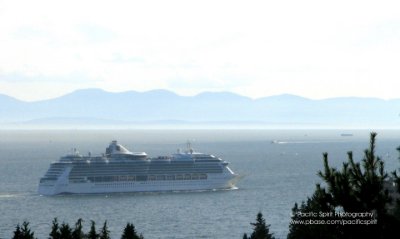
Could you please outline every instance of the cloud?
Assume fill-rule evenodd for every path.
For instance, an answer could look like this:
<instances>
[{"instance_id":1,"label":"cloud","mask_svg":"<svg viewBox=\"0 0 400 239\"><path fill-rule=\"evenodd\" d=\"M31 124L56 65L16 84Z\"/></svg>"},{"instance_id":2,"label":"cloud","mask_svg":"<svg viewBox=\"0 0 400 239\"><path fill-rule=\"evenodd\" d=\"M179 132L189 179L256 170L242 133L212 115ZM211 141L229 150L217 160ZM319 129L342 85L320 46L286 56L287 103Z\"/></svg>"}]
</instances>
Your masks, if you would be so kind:
<instances>
[{"instance_id":1,"label":"cloud","mask_svg":"<svg viewBox=\"0 0 400 239\"><path fill-rule=\"evenodd\" d=\"M22 73L13 72L15 73L7 74L0 74L0 82L8 83L17 85L21 83L46 83L51 82L59 84L63 84L67 83L70 84L77 83L94 82L98 82L101 80L91 79L83 72L72 72L67 75L60 76L38 75L34 75L30 76Z\"/></svg>"},{"instance_id":2,"label":"cloud","mask_svg":"<svg viewBox=\"0 0 400 239\"><path fill-rule=\"evenodd\" d=\"M394 1L383 1L378 4L368 1L247 1L181 1L177 0L165 1L48 1L41 0L21 3L16 1L5 1L0 10L0 40L0 74L10 76L1 83L15 84L22 83L18 88L6 87L10 94L18 95L27 91L26 98L38 98L35 91L30 92L21 88L29 86L21 82L41 82L41 86L49 89L56 85L69 84L65 89L77 88L85 86L115 91L134 90L148 90L162 88L178 91L182 94L194 94L204 90L225 91L234 91L254 98L272 94L295 93L311 98L322 98L326 96L367 95L392 98L397 94L390 85L400 77L398 70L400 50L400 5ZM76 77L77 81L66 81L77 72L82 73L83 77ZM369 85L360 85L360 81L370 81Z\"/></svg>"},{"instance_id":3,"label":"cloud","mask_svg":"<svg viewBox=\"0 0 400 239\"><path fill-rule=\"evenodd\" d=\"M0 72L0 94L10 95L21 100L32 101L54 98L76 90L100 86L104 82L100 79L91 78L84 72L80 72L72 72L66 75L58 76L60 75L27 75L23 73L13 72L15 73L5 74Z\"/></svg>"},{"instance_id":4,"label":"cloud","mask_svg":"<svg viewBox=\"0 0 400 239\"><path fill-rule=\"evenodd\" d=\"M49 32L46 32L46 31L36 27L27 25L26 26L22 26L16 29L13 33L14 36L16 40L20 40L29 41L36 39L42 39L51 38L51 36Z\"/></svg>"},{"instance_id":5,"label":"cloud","mask_svg":"<svg viewBox=\"0 0 400 239\"><path fill-rule=\"evenodd\" d=\"M78 31L79 31L83 34L90 44L111 41L111 40L117 38L116 33L106 28L97 25L89 24L82 24L77 27Z\"/></svg>"},{"instance_id":6,"label":"cloud","mask_svg":"<svg viewBox=\"0 0 400 239\"><path fill-rule=\"evenodd\" d=\"M145 57L137 56L128 56L120 52L117 52L112 54L110 59L105 61L108 61L106 62L121 63L144 63L147 61L143 58Z\"/></svg>"}]
</instances>

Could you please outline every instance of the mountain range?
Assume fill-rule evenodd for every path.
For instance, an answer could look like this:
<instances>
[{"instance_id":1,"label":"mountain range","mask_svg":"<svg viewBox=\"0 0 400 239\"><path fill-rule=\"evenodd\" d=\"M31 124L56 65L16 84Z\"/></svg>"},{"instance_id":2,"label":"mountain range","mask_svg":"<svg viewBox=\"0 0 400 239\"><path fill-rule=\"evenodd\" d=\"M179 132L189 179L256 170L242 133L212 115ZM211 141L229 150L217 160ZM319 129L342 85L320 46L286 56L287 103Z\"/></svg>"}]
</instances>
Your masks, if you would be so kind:
<instances>
[{"instance_id":1,"label":"mountain range","mask_svg":"<svg viewBox=\"0 0 400 239\"><path fill-rule=\"evenodd\" d=\"M122 125L165 124L171 125L188 124L236 124L261 125L266 126L281 125L292 126L296 125L344 127L398 127L400 120L400 99L386 100L375 98L363 98L351 97L314 100L287 94L254 99L228 92L206 92L193 96L181 96L166 90L155 90L144 92L129 91L118 93L113 93L98 89L82 89L53 99L31 102L21 101L6 95L0 95L0 125L6 126L15 125Z\"/></svg>"}]
</instances>

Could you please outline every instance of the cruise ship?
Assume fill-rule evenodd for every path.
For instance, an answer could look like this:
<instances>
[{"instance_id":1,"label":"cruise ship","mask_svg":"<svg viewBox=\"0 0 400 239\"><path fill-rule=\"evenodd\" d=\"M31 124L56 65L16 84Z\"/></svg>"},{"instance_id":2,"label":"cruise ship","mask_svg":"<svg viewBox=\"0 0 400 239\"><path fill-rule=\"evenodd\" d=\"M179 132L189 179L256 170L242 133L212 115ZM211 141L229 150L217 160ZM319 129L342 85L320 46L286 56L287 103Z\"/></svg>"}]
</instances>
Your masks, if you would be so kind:
<instances>
[{"instance_id":1,"label":"cruise ship","mask_svg":"<svg viewBox=\"0 0 400 239\"><path fill-rule=\"evenodd\" d=\"M204 190L223 189L230 189L234 188L238 177L228 166L228 162L212 155L196 152L191 148L189 142L187 151L178 150L178 152L169 156L161 156L154 158L149 158L145 152L131 152L115 140L106 148L106 152L99 156L92 156L90 153L86 156L81 155L75 148L71 154L61 157L59 161L51 163L50 167L44 176L40 179L38 193L42 195L75 194L108 193L139 192L178 191Z\"/></svg>"}]
</instances>

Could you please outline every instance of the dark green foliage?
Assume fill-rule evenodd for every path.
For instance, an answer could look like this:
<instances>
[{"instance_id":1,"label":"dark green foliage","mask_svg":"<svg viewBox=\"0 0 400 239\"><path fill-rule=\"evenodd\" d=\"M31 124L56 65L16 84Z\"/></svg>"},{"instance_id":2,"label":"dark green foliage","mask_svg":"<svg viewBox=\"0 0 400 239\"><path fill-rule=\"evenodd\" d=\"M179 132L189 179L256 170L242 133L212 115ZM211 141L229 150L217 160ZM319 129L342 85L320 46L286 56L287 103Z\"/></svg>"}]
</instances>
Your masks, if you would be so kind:
<instances>
[{"instance_id":1,"label":"dark green foliage","mask_svg":"<svg viewBox=\"0 0 400 239\"><path fill-rule=\"evenodd\" d=\"M95 223L92 219L91 223L91 227L89 232L87 236L88 239L97 239L99 238L99 234L97 234L95 226Z\"/></svg>"},{"instance_id":2,"label":"dark green foliage","mask_svg":"<svg viewBox=\"0 0 400 239\"><path fill-rule=\"evenodd\" d=\"M126 227L124 229L123 233L121 237L121 239L143 239L143 237L142 235L138 235L133 224L131 223L127 223Z\"/></svg>"},{"instance_id":3,"label":"dark green foliage","mask_svg":"<svg viewBox=\"0 0 400 239\"><path fill-rule=\"evenodd\" d=\"M61 239L72 239L72 230L68 224L64 223L63 222L60 228L60 231Z\"/></svg>"},{"instance_id":4,"label":"dark green foliage","mask_svg":"<svg viewBox=\"0 0 400 239\"><path fill-rule=\"evenodd\" d=\"M266 225L266 223L261 212L260 211L257 215L256 222L250 224L254 227L253 232L250 237L250 239L274 239L274 238L270 232L269 234L269 226L271 225Z\"/></svg>"},{"instance_id":5,"label":"dark green foliage","mask_svg":"<svg viewBox=\"0 0 400 239\"><path fill-rule=\"evenodd\" d=\"M312 197L308 199L306 203L302 201L302 203L299 207L296 202L292 210L292 221L306 221L313 220L328 219L326 218L316 217L313 215L307 215L305 216L300 213L319 212L333 212L333 210L327 206L327 200L326 195L320 187L318 185L316 191ZM337 225L319 225L313 224L309 225L289 224L289 230L288 239L299 239L297 238L317 239L322 238L327 239L331 239L338 238L336 234L337 232ZM329 219L333 219L330 216Z\"/></svg>"},{"instance_id":6,"label":"dark green foliage","mask_svg":"<svg viewBox=\"0 0 400 239\"><path fill-rule=\"evenodd\" d=\"M18 223L14 232L14 234L13 239L35 239L34 236L34 232L31 232L30 228L29 227L29 222L24 221L21 228Z\"/></svg>"},{"instance_id":7,"label":"dark green foliage","mask_svg":"<svg viewBox=\"0 0 400 239\"><path fill-rule=\"evenodd\" d=\"M74 234L76 234L76 227L74 231L68 224L64 222L60 225L59 224L57 218L54 218L52 223L52 227L51 231L49 235L50 236L49 239L69 239L80 238L78 237L74 237ZM78 221L81 220L80 218Z\"/></svg>"},{"instance_id":8,"label":"dark green foliage","mask_svg":"<svg viewBox=\"0 0 400 239\"><path fill-rule=\"evenodd\" d=\"M17 239L22 238L22 234L21 229L19 224L17 224L16 229L15 228L13 239Z\"/></svg>"},{"instance_id":9,"label":"dark green foliage","mask_svg":"<svg viewBox=\"0 0 400 239\"><path fill-rule=\"evenodd\" d=\"M84 239L85 237L85 235L82 229L83 227L82 225L83 221L80 217L76 222L75 227L72 233L72 239Z\"/></svg>"},{"instance_id":10,"label":"dark green foliage","mask_svg":"<svg viewBox=\"0 0 400 239\"><path fill-rule=\"evenodd\" d=\"M82 219L78 219L73 229L66 223L59 224L57 218L53 218L51 231L48 239L110 239L110 231L108 230L107 221L105 221L101 230L99 234L96 231L95 222L91 220L91 227L89 232L87 235L83 232ZM34 232L31 232L28 222L24 221L21 227L18 223L13 233L13 239L34 239ZM121 238L126 239L144 239L143 234L138 235L133 224L128 223L124 229L123 233Z\"/></svg>"},{"instance_id":11,"label":"dark green foliage","mask_svg":"<svg viewBox=\"0 0 400 239\"><path fill-rule=\"evenodd\" d=\"M400 220L400 198L396 198L394 202L394 205L393 214L397 220ZM393 175L393 180L394 182L397 186L397 192L400 196L400 176L397 175L397 171L395 171L391 174ZM400 154L400 145L397 149L397 150ZM399 158L400 160L400 155Z\"/></svg>"},{"instance_id":12,"label":"dark green foliage","mask_svg":"<svg viewBox=\"0 0 400 239\"><path fill-rule=\"evenodd\" d=\"M391 201L388 192L384 187L384 181L389 177L384 170L384 163L381 159L375 155L375 145L376 133L371 133L369 149L364 151L364 157L360 163L353 160L353 154L349 151L347 163L343 163L341 171L329 166L327 153L323 154L324 166L324 170L317 173L323 180L326 187L317 186L313 196L303 203L299 208L296 203L293 209L293 214L288 236L289 239L302 238L392 238L392 232L398 230L400 223L391 215L387 212L387 206ZM366 212L373 213L377 223L372 225L330 225L315 223L310 223L311 225L298 224L292 222L300 221L315 220L312 222L336 219L335 212L346 212L353 213L360 212L364 213ZM332 213L332 216L325 217L320 215L319 212ZM365 218L339 218L340 219L360 219L365 220ZM311 213L316 213L312 215L301 213Z\"/></svg>"},{"instance_id":13,"label":"dark green foliage","mask_svg":"<svg viewBox=\"0 0 400 239\"><path fill-rule=\"evenodd\" d=\"M49 235L50 236L49 239L61 239L61 235L59 230L59 226L57 218L54 218L52 224L52 229Z\"/></svg>"},{"instance_id":14,"label":"dark green foliage","mask_svg":"<svg viewBox=\"0 0 400 239\"><path fill-rule=\"evenodd\" d=\"M271 225L266 225L266 223L261 212L260 211L257 215L256 222L251 224L253 227L253 231L249 238L246 233L243 235L243 239L274 239L273 235L270 233L269 232L269 226Z\"/></svg>"},{"instance_id":15,"label":"dark green foliage","mask_svg":"<svg viewBox=\"0 0 400 239\"><path fill-rule=\"evenodd\" d=\"M100 233L100 237L98 238L103 239L110 239L110 231L108 229L107 225L107 221L105 221L102 228Z\"/></svg>"}]
</instances>

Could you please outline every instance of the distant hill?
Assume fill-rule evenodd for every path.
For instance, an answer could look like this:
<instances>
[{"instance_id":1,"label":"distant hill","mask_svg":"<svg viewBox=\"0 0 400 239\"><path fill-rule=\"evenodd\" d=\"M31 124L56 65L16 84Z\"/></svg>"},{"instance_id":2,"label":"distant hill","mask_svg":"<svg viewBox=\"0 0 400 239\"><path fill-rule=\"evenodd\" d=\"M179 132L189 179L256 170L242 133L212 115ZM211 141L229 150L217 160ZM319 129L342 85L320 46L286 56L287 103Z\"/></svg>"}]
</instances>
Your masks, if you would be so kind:
<instances>
[{"instance_id":1,"label":"distant hill","mask_svg":"<svg viewBox=\"0 0 400 239\"><path fill-rule=\"evenodd\" d=\"M320 100L314 100L287 94L254 99L227 92L206 92L193 96L181 96L167 90L156 90L145 92L130 91L118 93L113 93L98 89L83 89L54 99L32 102L24 102L5 95L0 95L0 124L39 125L54 124L105 125L156 124L245 124L270 125L307 125L348 127L355 126L369 126L396 127L400 125L400 99L390 100L385 100L374 98L335 98Z\"/></svg>"}]
</instances>

